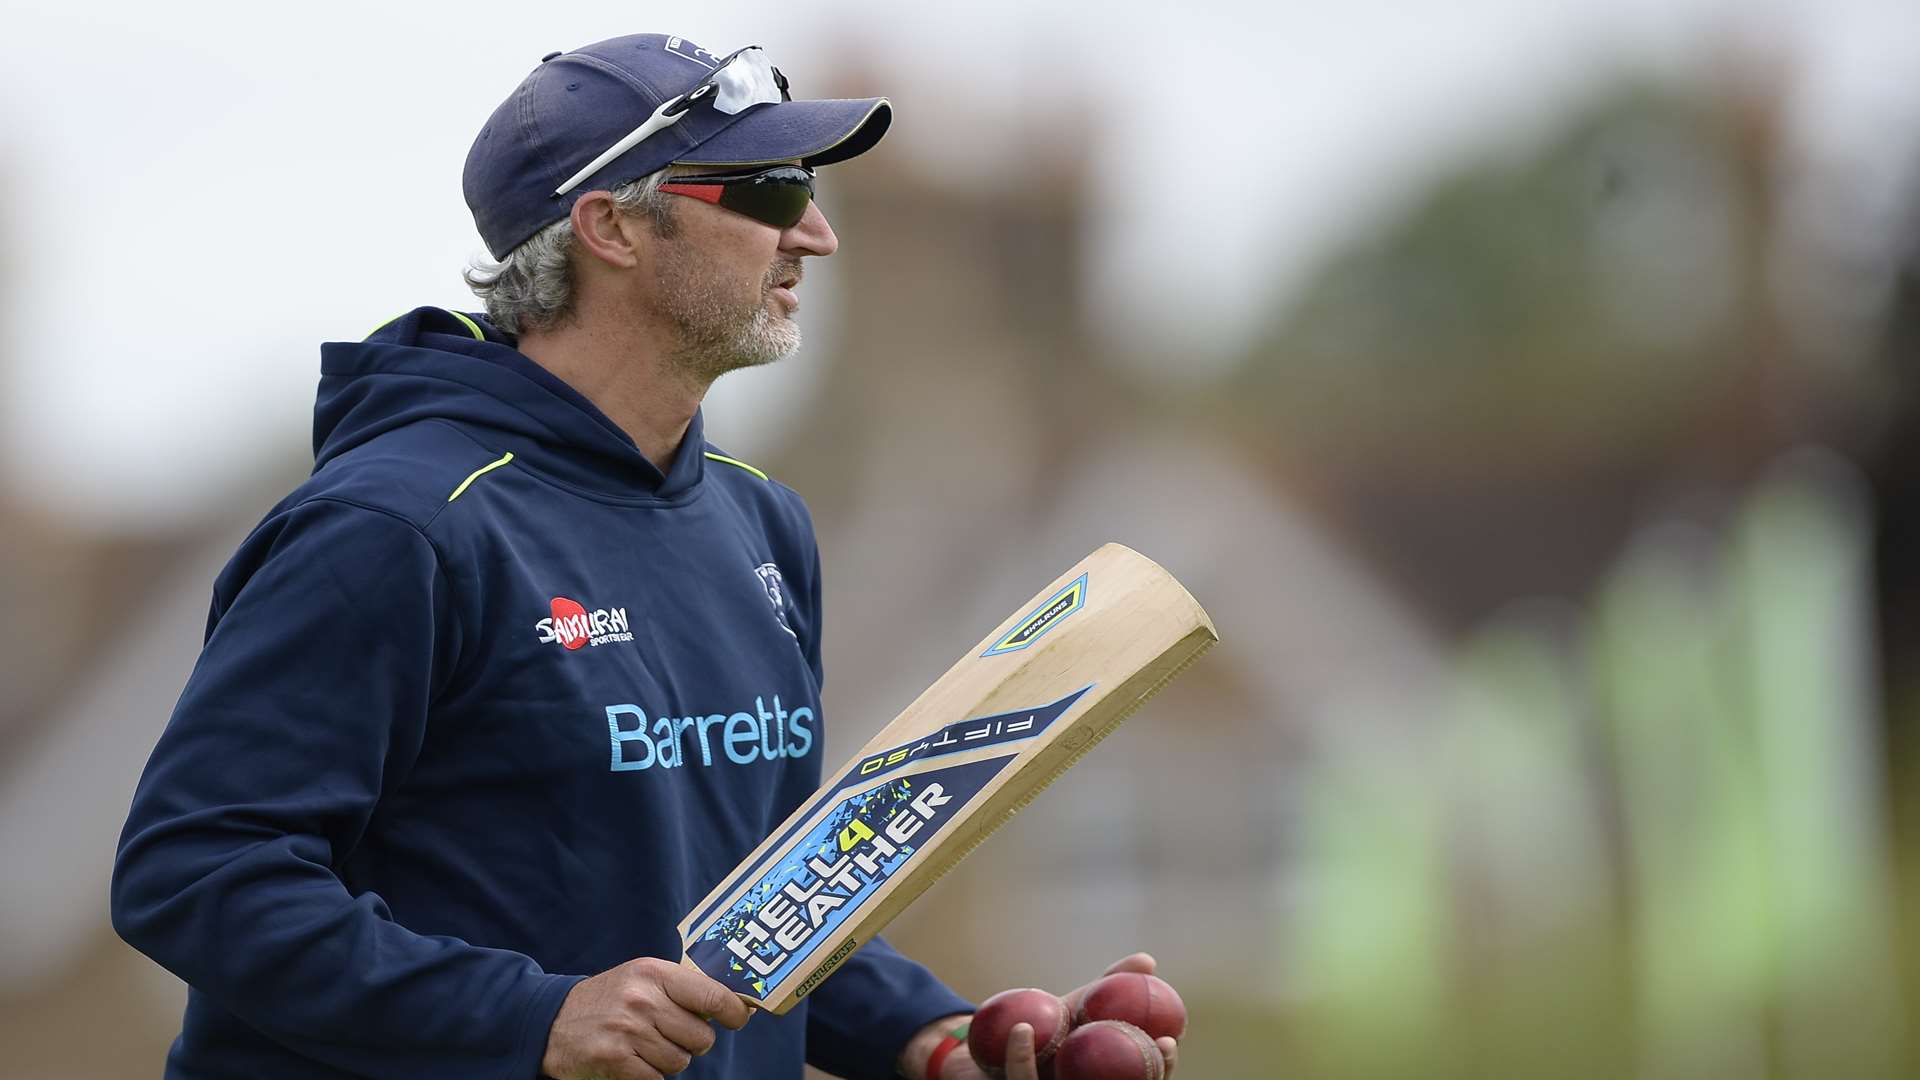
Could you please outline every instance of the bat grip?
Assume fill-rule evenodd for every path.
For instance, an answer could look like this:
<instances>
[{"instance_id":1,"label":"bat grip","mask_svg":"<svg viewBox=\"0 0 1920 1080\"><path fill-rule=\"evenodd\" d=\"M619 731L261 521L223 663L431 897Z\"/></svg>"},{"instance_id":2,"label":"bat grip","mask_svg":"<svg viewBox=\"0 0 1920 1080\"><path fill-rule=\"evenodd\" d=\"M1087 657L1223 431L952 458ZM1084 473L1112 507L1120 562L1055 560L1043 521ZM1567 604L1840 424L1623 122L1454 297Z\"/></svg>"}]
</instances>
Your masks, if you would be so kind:
<instances>
[{"instance_id":1,"label":"bat grip","mask_svg":"<svg viewBox=\"0 0 1920 1080\"><path fill-rule=\"evenodd\" d=\"M736 997L749 1007L750 1017L753 1012L765 1011L763 1003L757 999L745 994L734 992ZM706 974L690 957L683 954L680 963L684 968Z\"/></svg>"}]
</instances>

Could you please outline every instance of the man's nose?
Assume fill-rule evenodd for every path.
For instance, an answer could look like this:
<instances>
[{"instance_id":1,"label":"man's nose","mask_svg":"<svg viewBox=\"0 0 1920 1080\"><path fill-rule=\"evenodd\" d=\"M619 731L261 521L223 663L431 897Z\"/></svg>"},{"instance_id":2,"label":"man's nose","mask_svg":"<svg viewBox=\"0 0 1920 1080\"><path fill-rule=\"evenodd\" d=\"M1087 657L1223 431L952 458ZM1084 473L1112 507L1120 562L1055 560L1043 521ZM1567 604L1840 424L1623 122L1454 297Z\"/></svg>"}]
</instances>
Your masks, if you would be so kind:
<instances>
[{"instance_id":1,"label":"man's nose","mask_svg":"<svg viewBox=\"0 0 1920 1080\"><path fill-rule=\"evenodd\" d=\"M800 220L782 233L780 250L799 255L827 256L837 251L838 239L824 214L815 203L809 202L806 212Z\"/></svg>"}]
</instances>

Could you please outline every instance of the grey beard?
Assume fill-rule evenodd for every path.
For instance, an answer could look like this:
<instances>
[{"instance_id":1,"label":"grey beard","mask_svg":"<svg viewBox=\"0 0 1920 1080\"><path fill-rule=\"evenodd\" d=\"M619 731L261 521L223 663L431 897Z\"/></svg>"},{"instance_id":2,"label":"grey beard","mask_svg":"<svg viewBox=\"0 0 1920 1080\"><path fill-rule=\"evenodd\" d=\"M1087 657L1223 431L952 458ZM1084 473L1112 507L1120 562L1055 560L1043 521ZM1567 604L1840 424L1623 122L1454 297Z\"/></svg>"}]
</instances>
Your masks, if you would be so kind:
<instances>
[{"instance_id":1,"label":"grey beard","mask_svg":"<svg viewBox=\"0 0 1920 1080\"><path fill-rule=\"evenodd\" d=\"M733 370L772 363L797 351L801 342L800 327L790 319L779 319L767 310L764 305L743 319L736 314L725 323L713 321L700 325L681 323L682 343L669 358L680 370L709 382Z\"/></svg>"},{"instance_id":2,"label":"grey beard","mask_svg":"<svg viewBox=\"0 0 1920 1080\"><path fill-rule=\"evenodd\" d=\"M685 374L708 383L733 370L770 363L795 353L801 344L801 329L792 319L775 316L768 307L772 285L796 269L790 264L777 264L769 272L754 306L744 311L719 301L712 293L700 290L670 291L668 308L682 342L669 358Z\"/></svg>"}]
</instances>

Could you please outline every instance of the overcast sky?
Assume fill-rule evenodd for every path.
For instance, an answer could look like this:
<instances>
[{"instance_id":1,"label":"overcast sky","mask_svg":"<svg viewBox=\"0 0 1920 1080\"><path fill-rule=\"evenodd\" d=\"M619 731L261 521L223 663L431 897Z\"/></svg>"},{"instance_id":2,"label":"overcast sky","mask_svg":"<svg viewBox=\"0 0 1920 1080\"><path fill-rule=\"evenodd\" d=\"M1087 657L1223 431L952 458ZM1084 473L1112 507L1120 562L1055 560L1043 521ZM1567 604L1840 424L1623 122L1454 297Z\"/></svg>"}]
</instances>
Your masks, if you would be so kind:
<instances>
[{"instance_id":1,"label":"overcast sky","mask_svg":"<svg viewBox=\"0 0 1920 1080\"><path fill-rule=\"evenodd\" d=\"M305 448L319 341L355 337L417 303L473 306L456 273L479 248L459 193L459 167L478 124L545 52L642 29L681 34L715 51L761 42L804 94L828 80L824 67L863 46L877 52L871 89L901 103L887 151L925 156L962 175L1017 166L994 155L993 130L1038 95L1096 100L1092 313L1107 334L1193 367L1236 353L1273 297L1351 230L1472 146L1512 144L1623 66L1685 76L1735 33L1774 43L1798 73L1792 115L1799 151L1868 178L1912 168L1920 120L1920 5L1908 0L1608 0L1214 4L1169 19L1166 3L985 0L947 6L824 0L784 6L717 1L683 9L676 25L641 22L627 4L340 3L317 9L263 4L30 4L0 0L0 231L5 288L0 298L0 483L59 512L108 528L180 521L218 508L263 455L284 460ZM806 400L806 355L783 370L722 381L709 422L745 453L780 405Z\"/></svg>"}]
</instances>

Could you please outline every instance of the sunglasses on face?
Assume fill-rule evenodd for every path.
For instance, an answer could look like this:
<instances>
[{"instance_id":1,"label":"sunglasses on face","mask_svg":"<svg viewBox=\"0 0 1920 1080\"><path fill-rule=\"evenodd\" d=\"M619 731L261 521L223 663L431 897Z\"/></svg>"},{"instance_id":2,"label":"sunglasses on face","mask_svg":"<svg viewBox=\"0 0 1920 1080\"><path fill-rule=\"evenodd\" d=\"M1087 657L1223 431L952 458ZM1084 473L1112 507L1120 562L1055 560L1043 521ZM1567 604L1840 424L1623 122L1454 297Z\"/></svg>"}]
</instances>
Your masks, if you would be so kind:
<instances>
[{"instance_id":1,"label":"sunglasses on face","mask_svg":"<svg viewBox=\"0 0 1920 1080\"><path fill-rule=\"evenodd\" d=\"M739 172L674 177L660 186L660 191L702 200L783 230L791 227L801 220L814 196L815 177L813 171L799 166L782 165Z\"/></svg>"}]
</instances>

